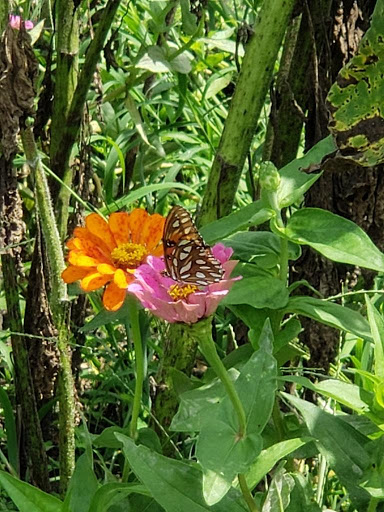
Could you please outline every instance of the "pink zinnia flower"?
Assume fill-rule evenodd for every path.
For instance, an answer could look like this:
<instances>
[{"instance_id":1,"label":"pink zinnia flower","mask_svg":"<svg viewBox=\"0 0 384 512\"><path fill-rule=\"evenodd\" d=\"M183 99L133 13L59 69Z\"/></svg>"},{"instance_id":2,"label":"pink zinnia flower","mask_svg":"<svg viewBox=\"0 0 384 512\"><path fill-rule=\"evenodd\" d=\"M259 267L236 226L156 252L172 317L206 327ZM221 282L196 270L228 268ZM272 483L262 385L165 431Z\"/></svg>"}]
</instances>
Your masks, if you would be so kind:
<instances>
[{"instance_id":1,"label":"pink zinnia flower","mask_svg":"<svg viewBox=\"0 0 384 512\"><path fill-rule=\"evenodd\" d=\"M149 256L146 263L137 268L135 272L135 279L128 287L128 291L136 296L144 307L148 309L155 315L171 323L180 322L191 324L210 316L215 312L220 302L228 293L234 281L242 277L230 278L230 275L238 261L229 259L233 252L232 248L228 248L221 244L216 244L212 249L213 256L220 261L224 269L224 276L222 280L204 287L203 289L191 284L180 285L170 277L164 275L165 265L162 258Z\"/></svg>"},{"instance_id":2,"label":"pink zinnia flower","mask_svg":"<svg viewBox=\"0 0 384 512\"><path fill-rule=\"evenodd\" d=\"M20 30L21 25L22 21L21 17L17 15L10 15L9 18L9 23L12 29ZM24 23L25 29L29 30L33 28L34 27L34 23L33 22L29 20L25 20Z\"/></svg>"}]
</instances>

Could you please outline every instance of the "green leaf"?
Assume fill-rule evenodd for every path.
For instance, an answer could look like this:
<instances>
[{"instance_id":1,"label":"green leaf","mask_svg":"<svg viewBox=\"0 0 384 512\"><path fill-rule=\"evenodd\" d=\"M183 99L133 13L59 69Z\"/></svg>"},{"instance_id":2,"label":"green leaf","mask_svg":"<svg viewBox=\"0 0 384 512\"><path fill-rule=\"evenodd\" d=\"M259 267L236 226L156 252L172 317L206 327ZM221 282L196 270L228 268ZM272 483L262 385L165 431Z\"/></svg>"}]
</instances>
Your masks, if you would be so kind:
<instances>
[{"instance_id":1,"label":"green leaf","mask_svg":"<svg viewBox=\"0 0 384 512\"><path fill-rule=\"evenodd\" d=\"M208 470L203 473L203 495L206 503L211 506L221 501L223 497L227 494L232 484L229 482L218 473Z\"/></svg>"},{"instance_id":2,"label":"green leaf","mask_svg":"<svg viewBox=\"0 0 384 512\"><path fill-rule=\"evenodd\" d=\"M273 337L269 322L267 321L262 332L260 340L260 349L252 355L248 362L244 365L235 383L235 387L246 414L247 426L246 438L238 439L238 421L231 401L227 395L204 419L197 443L196 450L197 457L205 471L210 470L217 472L230 483L238 473L244 473L249 467L263 448L261 434L271 414L277 389L276 378L277 373L276 362L272 355Z\"/></svg>"},{"instance_id":3,"label":"green leaf","mask_svg":"<svg viewBox=\"0 0 384 512\"><path fill-rule=\"evenodd\" d=\"M337 474L342 484L346 486L354 500L364 503L367 499L367 494L359 486L365 472L371 464L370 456L365 448L369 443L369 439L364 436L348 424L339 418L328 413L316 406L310 403L286 393L281 394L295 407L300 411L311 435L317 440L316 443L320 452L325 458L330 466Z\"/></svg>"},{"instance_id":4,"label":"green leaf","mask_svg":"<svg viewBox=\"0 0 384 512\"><path fill-rule=\"evenodd\" d=\"M365 297L369 322L374 342L374 361L375 375L380 378L384 380L384 321L382 316L374 306L366 294Z\"/></svg>"},{"instance_id":5,"label":"green leaf","mask_svg":"<svg viewBox=\"0 0 384 512\"><path fill-rule=\"evenodd\" d=\"M305 296L301 297L291 297L285 309L286 312L294 313L306 316L325 324L353 334L367 340L372 341L369 325L365 318L358 312L340 305L320 299Z\"/></svg>"},{"instance_id":6,"label":"green leaf","mask_svg":"<svg viewBox=\"0 0 384 512\"><path fill-rule=\"evenodd\" d=\"M237 233L229 238L222 240L225 245L234 249L233 259L238 259L267 268L272 268L279 263L281 241L279 237L274 233L261 231L249 231ZM295 260L301 255L300 246L289 242L288 247L288 259Z\"/></svg>"},{"instance_id":7,"label":"green leaf","mask_svg":"<svg viewBox=\"0 0 384 512\"><path fill-rule=\"evenodd\" d=\"M145 69L155 73L169 72L171 70L171 66L166 57L165 51L162 47L158 46L149 46L147 51L136 64L135 68Z\"/></svg>"},{"instance_id":8,"label":"green leaf","mask_svg":"<svg viewBox=\"0 0 384 512\"><path fill-rule=\"evenodd\" d=\"M182 189L187 191L200 198L199 194L193 188L188 186L181 183L173 182L168 183L164 182L162 183L149 185L141 187L127 195L120 198L116 200L104 207L99 210L103 215L105 215L121 209L128 206L138 200L142 198L148 194L162 190L178 189Z\"/></svg>"},{"instance_id":9,"label":"green leaf","mask_svg":"<svg viewBox=\"0 0 384 512\"><path fill-rule=\"evenodd\" d=\"M0 484L21 512L62 512L62 502L57 498L44 492L37 488L10 475L10 474L0 471Z\"/></svg>"},{"instance_id":10,"label":"green leaf","mask_svg":"<svg viewBox=\"0 0 384 512\"><path fill-rule=\"evenodd\" d=\"M313 440L313 438L306 437L302 438L289 439L275 444L262 451L245 475L248 486L252 491L265 475L271 471L277 462L284 458L288 455L302 446Z\"/></svg>"},{"instance_id":11,"label":"green leaf","mask_svg":"<svg viewBox=\"0 0 384 512\"><path fill-rule=\"evenodd\" d=\"M303 195L321 175L321 173L315 174L309 174L301 171L300 169L304 169L320 163L325 156L336 151L337 148L331 136L329 136L320 141L305 154L302 158L294 160L279 170L281 179L277 194L279 207L282 208L287 207L301 200Z\"/></svg>"},{"instance_id":12,"label":"green leaf","mask_svg":"<svg viewBox=\"0 0 384 512\"><path fill-rule=\"evenodd\" d=\"M93 471L93 466L91 458L88 453L83 453L77 461L74 473L71 479L70 484L65 499L63 507L63 512L82 512L87 511L91 512L90 505L94 495L98 488L98 484L97 479Z\"/></svg>"},{"instance_id":13,"label":"green leaf","mask_svg":"<svg viewBox=\"0 0 384 512\"><path fill-rule=\"evenodd\" d=\"M247 304L256 308L261 309L265 308L276 309L284 308L288 304L289 296L288 289L280 279L272 277L251 277L235 282L229 293L222 302L223 305L230 305Z\"/></svg>"},{"instance_id":14,"label":"green leaf","mask_svg":"<svg viewBox=\"0 0 384 512\"><path fill-rule=\"evenodd\" d=\"M314 501L314 494L312 486L310 482L300 473L297 472L290 475L294 478L295 485L290 496L290 503L285 512L321 512L320 508Z\"/></svg>"},{"instance_id":15,"label":"green leaf","mask_svg":"<svg viewBox=\"0 0 384 512\"><path fill-rule=\"evenodd\" d=\"M135 493L150 496L150 494L146 488L142 485L134 483L129 483L111 482L113 483L108 483L99 488L94 495L90 505L89 512L107 512L110 506L118 502L130 494ZM118 443L121 447L121 442L115 439L115 443Z\"/></svg>"},{"instance_id":16,"label":"green leaf","mask_svg":"<svg viewBox=\"0 0 384 512\"><path fill-rule=\"evenodd\" d=\"M121 443L117 441L115 433L120 433L124 434L129 435L129 427L123 428L116 426L112 426L104 429L98 436L94 438L92 444L96 447L101 447L112 448L117 449L121 447Z\"/></svg>"},{"instance_id":17,"label":"green leaf","mask_svg":"<svg viewBox=\"0 0 384 512\"><path fill-rule=\"evenodd\" d=\"M351 221L325 210L314 208L304 208L295 212L289 219L285 230L285 234L289 239L298 243L308 245L333 261L355 265L379 271L384 271L384 254L376 247L368 236L361 228Z\"/></svg>"},{"instance_id":18,"label":"green leaf","mask_svg":"<svg viewBox=\"0 0 384 512\"><path fill-rule=\"evenodd\" d=\"M373 399L373 394L365 390L354 384L345 382L335 379L327 379L314 384L307 378L299 376L286 376L281 378L283 380L287 382L293 382L299 385L333 399L357 412L359 414L363 414L369 411L369 403L371 403Z\"/></svg>"},{"instance_id":19,"label":"green leaf","mask_svg":"<svg viewBox=\"0 0 384 512\"><path fill-rule=\"evenodd\" d=\"M79 332L84 333L89 332L107 324L110 323L127 318L129 316L128 311L127 305L124 303L122 307L117 311L114 312L108 311L104 308L101 309L97 315L92 318L92 320L84 324L79 330Z\"/></svg>"},{"instance_id":20,"label":"green leaf","mask_svg":"<svg viewBox=\"0 0 384 512\"><path fill-rule=\"evenodd\" d=\"M290 500L290 493L294 486L294 480L292 476L286 473L287 472L282 468L276 472L269 487L266 498L263 505L262 512L273 512L279 510L285 510L289 504Z\"/></svg>"},{"instance_id":21,"label":"green leaf","mask_svg":"<svg viewBox=\"0 0 384 512\"><path fill-rule=\"evenodd\" d=\"M227 73L222 76L215 76L213 80L207 82L207 86L204 93L204 98L207 100L215 96L223 89L228 86L232 79L232 73Z\"/></svg>"},{"instance_id":22,"label":"green leaf","mask_svg":"<svg viewBox=\"0 0 384 512\"><path fill-rule=\"evenodd\" d=\"M181 13L182 17L182 27L184 32L188 35L193 35L197 29L197 18L190 10L190 0L180 0Z\"/></svg>"},{"instance_id":23,"label":"green leaf","mask_svg":"<svg viewBox=\"0 0 384 512\"><path fill-rule=\"evenodd\" d=\"M196 467L177 460L167 458L142 446L138 446L129 438L121 434L116 434L117 438L123 443L124 453L128 460L131 467L137 476L143 483L158 503L168 512L178 512L182 511L195 512L211 511L216 512L244 512L244 508L237 503L238 494L233 491L225 496L222 501L213 507L209 507L204 500L202 490L202 473Z\"/></svg>"},{"instance_id":24,"label":"green leaf","mask_svg":"<svg viewBox=\"0 0 384 512\"><path fill-rule=\"evenodd\" d=\"M209 415L214 407L222 401L226 394L224 387L219 379L215 379L208 384L193 390L180 394L180 403L179 408L171 423L170 430L181 432L199 432L204 418ZM231 380L235 381L238 378L239 372L233 368L228 371Z\"/></svg>"},{"instance_id":25,"label":"green leaf","mask_svg":"<svg viewBox=\"0 0 384 512\"><path fill-rule=\"evenodd\" d=\"M205 226L201 227L200 231L205 240L210 244L223 239L228 236L237 231L264 223L274 215L272 210L268 209L260 199L246 206L241 208L236 211Z\"/></svg>"}]
</instances>

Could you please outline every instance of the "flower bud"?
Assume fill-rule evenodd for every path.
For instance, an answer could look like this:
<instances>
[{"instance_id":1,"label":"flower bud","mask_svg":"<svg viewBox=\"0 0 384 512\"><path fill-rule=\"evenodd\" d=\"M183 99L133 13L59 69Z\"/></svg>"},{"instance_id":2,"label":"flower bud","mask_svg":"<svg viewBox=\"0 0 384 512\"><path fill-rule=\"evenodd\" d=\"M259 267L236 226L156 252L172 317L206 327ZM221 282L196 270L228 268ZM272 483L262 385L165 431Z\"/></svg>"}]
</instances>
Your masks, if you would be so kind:
<instances>
[{"instance_id":1,"label":"flower bud","mask_svg":"<svg viewBox=\"0 0 384 512\"><path fill-rule=\"evenodd\" d=\"M259 176L259 183L261 188L265 190L270 192L274 192L278 189L280 182L280 176L278 171L274 164L270 161L266 161L260 165Z\"/></svg>"}]
</instances>

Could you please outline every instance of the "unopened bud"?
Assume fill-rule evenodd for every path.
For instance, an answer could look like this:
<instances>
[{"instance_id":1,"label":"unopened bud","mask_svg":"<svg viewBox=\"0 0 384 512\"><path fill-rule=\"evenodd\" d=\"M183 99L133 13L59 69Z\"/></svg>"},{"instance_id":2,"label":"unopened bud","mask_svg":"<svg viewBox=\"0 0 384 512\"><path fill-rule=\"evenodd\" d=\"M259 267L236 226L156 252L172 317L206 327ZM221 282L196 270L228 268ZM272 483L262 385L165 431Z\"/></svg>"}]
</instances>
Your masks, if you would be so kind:
<instances>
[{"instance_id":1,"label":"unopened bud","mask_svg":"<svg viewBox=\"0 0 384 512\"><path fill-rule=\"evenodd\" d=\"M267 161L260 164L259 177L259 183L261 188L267 191L272 192L277 191L280 183L280 176L278 171L275 165L271 161Z\"/></svg>"}]
</instances>

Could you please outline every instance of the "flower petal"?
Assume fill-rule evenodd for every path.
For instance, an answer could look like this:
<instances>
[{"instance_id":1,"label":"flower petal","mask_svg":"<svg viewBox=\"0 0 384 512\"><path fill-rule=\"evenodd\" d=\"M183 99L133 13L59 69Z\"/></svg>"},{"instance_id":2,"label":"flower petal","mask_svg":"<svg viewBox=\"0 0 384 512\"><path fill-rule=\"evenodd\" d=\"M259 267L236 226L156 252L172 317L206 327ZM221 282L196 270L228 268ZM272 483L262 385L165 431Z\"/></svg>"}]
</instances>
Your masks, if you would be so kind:
<instances>
[{"instance_id":1,"label":"flower petal","mask_svg":"<svg viewBox=\"0 0 384 512\"><path fill-rule=\"evenodd\" d=\"M103 275L98 272L91 272L81 280L80 284L82 289L87 292L93 291L103 286L112 278L108 275Z\"/></svg>"},{"instance_id":2,"label":"flower petal","mask_svg":"<svg viewBox=\"0 0 384 512\"><path fill-rule=\"evenodd\" d=\"M104 256L109 256L111 252L106 243L98 236L90 232L87 228L83 227L76 227L73 233L75 237L74 240L80 239L77 242L82 244L83 240L88 240L104 254Z\"/></svg>"},{"instance_id":3,"label":"flower petal","mask_svg":"<svg viewBox=\"0 0 384 512\"><path fill-rule=\"evenodd\" d=\"M116 243L114 238L109 228L108 224L101 216L96 213L92 213L85 218L86 226L90 233L91 233L102 239L105 243L110 251L111 251L116 247Z\"/></svg>"},{"instance_id":4,"label":"flower petal","mask_svg":"<svg viewBox=\"0 0 384 512\"><path fill-rule=\"evenodd\" d=\"M110 264L102 263L97 266L97 271L102 274L108 275L112 275L116 272L116 268Z\"/></svg>"},{"instance_id":5,"label":"flower petal","mask_svg":"<svg viewBox=\"0 0 384 512\"><path fill-rule=\"evenodd\" d=\"M163 250L161 242L163 234L165 219L164 217L158 214L155 214L148 217L145 222L142 228L142 231L140 235L140 241L147 249L149 253L159 256L163 254Z\"/></svg>"},{"instance_id":6,"label":"flower petal","mask_svg":"<svg viewBox=\"0 0 384 512\"><path fill-rule=\"evenodd\" d=\"M117 244L118 245L130 242L130 233L129 214L126 212L115 212L110 215L108 223L109 223L109 227L112 233Z\"/></svg>"},{"instance_id":7,"label":"flower petal","mask_svg":"<svg viewBox=\"0 0 384 512\"><path fill-rule=\"evenodd\" d=\"M113 282L110 282L106 288L103 295L103 304L106 309L110 311L115 311L119 309L122 305L125 299L126 295L126 291L120 288Z\"/></svg>"},{"instance_id":8,"label":"flower petal","mask_svg":"<svg viewBox=\"0 0 384 512\"><path fill-rule=\"evenodd\" d=\"M96 259L85 254L83 252L71 251L68 256L68 259L69 263L75 266L86 267L96 267L100 262Z\"/></svg>"},{"instance_id":9,"label":"flower petal","mask_svg":"<svg viewBox=\"0 0 384 512\"><path fill-rule=\"evenodd\" d=\"M140 243L140 238L141 232L143 228L144 223L148 216L146 210L139 208L135 208L129 215L129 223L131 234L131 243Z\"/></svg>"},{"instance_id":10,"label":"flower petal","mask_svg":"<svg viewBox=\"0 0 384 512\"><path fill-rule=\"evenodd\" d=\"M69 265L62 273L61 276L65 283L69 284L78 281L78 280L83 278L89 273L90 269L76 266Z\"/></svg>"},{"instance_id":11,"label":"flower petal","mask_svg":"<svg viewBox=\"0 0 384 512\"><path fill-rule=\"evenodd\" d=\"M118 288L123 289L127 289L129 283L133 280L133 276L128 275L128 274L121 269L117 269L114 275L114 282Z\"/></svg>"}]
</instances>

